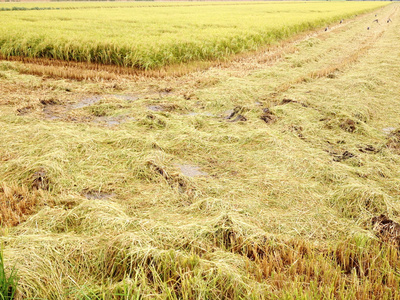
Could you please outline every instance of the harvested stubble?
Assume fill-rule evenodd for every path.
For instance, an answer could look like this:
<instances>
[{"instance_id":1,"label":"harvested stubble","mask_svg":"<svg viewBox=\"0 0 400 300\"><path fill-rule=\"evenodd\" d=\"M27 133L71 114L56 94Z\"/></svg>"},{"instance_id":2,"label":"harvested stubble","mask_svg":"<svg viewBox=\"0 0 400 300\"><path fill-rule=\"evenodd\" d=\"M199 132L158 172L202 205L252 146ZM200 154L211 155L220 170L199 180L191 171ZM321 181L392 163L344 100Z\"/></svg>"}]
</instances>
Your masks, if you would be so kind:
<instances>
[{"instance_id":1,"label":"harvested stubble","mask_svg":"<svg viewBox=\"0 0 400 300\"><path fill-rule=\"evenodd\" d=\"M17 227L3 228L6 265L18 267L20 298L71 299L348 299L399 299L399 245L390 245L390 237L380 241L371 224L372 217L384 214L397 221L400 211L399 203L398 100L400 81L398 74L400 33L398 3L378 11L379 15L390 16L394 23L364 30L372 15L365 15L341 28L296 44L296 49L272 62L249 58L224 69L216 68L178 78L129 80L125 78L109 82L76 82L20 74L14 63L0 63L0 90L0 134L0 180L17 190L27 186L27 197L36 192L52 200L54 204L35 208L39 211ZM106 115L128 115L134 119L111 128L93 122L106 106ZM33 174L43 171L49 183L48 190L31 190ZM187 177L181 173L178 165L194 165L209 176ZM97 96L103 93L109 94L100 101L85 107L76 104L90 94ZM48 99L55 99L52 109L61 112L56 120L47 119L43 110L53 102ZM131 95L140 94L139 99L129 102L113 97L117 93ZM234 110L248 121L232 122L225 118ZM339 67L332 75L324 78L319 70L329 70L331 65ZM17 108L30 105L34 108L23 115L18 114ZM267 123L259 118L267 113L276 117L274 121ZM353 60L345 60L366 45L370 46ZM300 82L295 80L313 72L319 75ZM148 106L169 107L165 110L153 111ZM289 81L292 85L284 92L278 92ZM114 195L97 199L88 195ZM71 109L60 109L68 104Z\"/></svg>"}]
</instances>

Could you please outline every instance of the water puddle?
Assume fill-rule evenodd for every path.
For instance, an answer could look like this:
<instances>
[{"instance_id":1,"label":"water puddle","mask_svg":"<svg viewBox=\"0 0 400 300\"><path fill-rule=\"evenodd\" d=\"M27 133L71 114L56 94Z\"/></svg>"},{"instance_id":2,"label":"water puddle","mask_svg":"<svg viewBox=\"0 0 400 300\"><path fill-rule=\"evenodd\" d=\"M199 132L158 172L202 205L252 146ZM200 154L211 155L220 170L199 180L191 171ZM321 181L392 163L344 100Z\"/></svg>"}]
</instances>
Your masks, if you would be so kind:
<instances>
[{"instance_id":1,"label":"water puddle","mask_svg":"<svg viewBox=\"0 0 400 300\"><path fill-rule=\"evenodd\" d=\"M192 165L186 164L182 165L180 164L175 165L180 168L180 170L184 176L191 177L203 176L207 176L210 175L206 172L200 170L200 167Z\"/></svg>"},{"instance_id":2,"label":"water puddle","mask_svg":"<svg viewBox=\"0 0 400 300\"><path fill-rule=\"evenodd\" d=\"M160 105L150 105L146 107L148 108L147 109L151 110L152 111L159 112L166 111L166 108Z\"/></svg>"},{"instance_id":3,"label":"water puddle","mask_svg":"<svg viewBox=\"0 0 400 300\"><path fill-rule=\"evenodd\" d=\"M114 193L106 193L95 191L87 191L83 193L83 196L89 200L107 200L111 198L116 196L116 194Z\"/></svg>"},{"instance_id":4,"label":"water puddle","mask_svg":"<svg viewBox=\"0 0 400 300\"><path fill-rule=\"evenodd\" d=\"M245 110L244 108L240 107L236 107L232 110L225 111L222 117L230 122L247 121L247 119L243 114Z\"/></svg>"},{"instance_id":5,"label":"water puddle","mask_svg":"<svg viewBox=\"0 0 400 300\"><path fill-rule=\"evenodd\" d=\"M48 104L46 103L43 109L44 118L50 120L58 120L63 119L67 116L70 111L87 107L94 105L98 103L102 100L115 99L131 102L138 100L139 98L138 96L125 94L121 95L113 94L115 95L97 95L84 98L73 104L62 105L51 103ZM109 126L115 126L134 118L123 116L119 117L99 117L95 118L94 122L99 123L103 123Z\"/></svg>"},{"instance_id":6,"label":"water puddle","mask_svg":"<svg viewBox=\"0 0 400 300\"><path fill-rule=\"evenodd\" d=\"M197 113L199 112L190 112L186 114L183 115L186 116L204 116L211 117L215 117L217 116L209 112Z\"/></svg>"},{"instance_id":7,"label":"water puddle","mask_svg":"<svg viewBox=\"0 0 400 300\"><path fill-rule=\"evenodd\" d=\"M70 105L69 107L72 109L77 109L82 108L93 105L97 103L104 98L100 96L92 96L94 97L90 97L82 99L82 100L75 104Z\"/></svg>"},{"instance_id":8,"label":"water puddle","mask_svg":"<svg viewBox=\"0 0 400 300\"><path fill-rule=\"evenodd\" d=\"M123 100L128 102L132 102L138 100L139 98L138 96L126 95L112 95L112 97L120 100Z\"/></svg>"},{"instance_id":9,"label":"water puddle","mask_svg":"<svg viewBox=\"0 0 400 300\"><path fill-rule=\"evenodd\" d=\"M96 123L103 124L109 127L111 127L119 125L128 121L134 121L136 120L132 117L128 117L130 116L122 115L124 116L112 117L98 117L93 121Z\"/></svg>"},{"instance_id":10,"label":"water puddle","mask_svg":"<svg viewBox=\"0 0 400 300\"><path fill-rule=\"evenodd\" d=\"M78 103L70 105L71 110L72 109L77 109L82 108L93 105L97 103L103 99L112 99L112 98L129 102L132 102L138 100L139 98L138 96L125 94L120 95L118 94L114 94L112 95L98 95L90 97L85 98L79 101Z\"/></svg>"},{"instance_id":11,"label":"water puddle","mask_svg":"<svg viewBox=\"0 0 400 300\"><path fill-rule=\"evenodd\" d=\"M170 112L178 110L182 110L181 109L178 105L171 103L165 103L163 104L149 105L145 107L148 109L155 112L162 112L167 111L165 112Z\"/></svg>"},{"instance_id":12,"label":"water puddle","mask_svg":"<svg viewBox=\"0 0 400 300\"><path fill-rule=\"evenodd\" d=\"M385 127L387 128L383 128L382 130L385 134L389 135L394 131L397 129L394 127Z\"/></svg>"},{"instance_id":13,"label":"water puddle","mask_svg":"<svg viewBox=\"0 0 400 300\"><path fill-rule=\"evenodd\" d=\"M49 107L45 107L43 110L44 117L49 120L57 120L62 118L54 111L50 108Z\"/></svg>"},{"instance_id":14,"label":"water puddle","mask_svg":"<svg viewBox=\"0 0 400 300\"><path fill-rule=\"evenodd\" d=\"M28 106L26 107L25 107L17 109L17 113L19 116L23 116L28 114L32 112L33 111L33 107L29 106Z\"/></svg>"}]
</instances>

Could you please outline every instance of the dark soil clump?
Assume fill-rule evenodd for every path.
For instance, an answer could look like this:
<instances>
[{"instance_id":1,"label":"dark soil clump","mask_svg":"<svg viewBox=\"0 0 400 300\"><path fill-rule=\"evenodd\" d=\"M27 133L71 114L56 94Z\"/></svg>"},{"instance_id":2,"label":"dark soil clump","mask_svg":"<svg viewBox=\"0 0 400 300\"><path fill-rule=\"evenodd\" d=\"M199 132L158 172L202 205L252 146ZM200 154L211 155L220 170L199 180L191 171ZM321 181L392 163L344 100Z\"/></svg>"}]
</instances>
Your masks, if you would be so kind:
<instances>
[{"instance_id":1,"label":"dark soil clump","mask_svg":"<svg viewBox=\"0 0 400 300\"><path fill-rule=\"evenodd\" d=\"M245 116L238 114L240 115L238 115L233 119L232 119L227 122L234 122L243 121L241 122L247 121L247 118Z\"/></svg>"},{"instance_id":2,"label":"dark soil clump","mask_svg":"<svg viewBox=\"0 0 400 300\"><path fill-rule=\"evenodd\" d=\"M358 148L359 146L358 150L363 153L377 153L379 150L374 147L375 146L369 145L359 145Z\"/></svg>"},{"instance_id":3,"label":"dark soil clump","mask_svg":"<svg viewBox=\"0 0 400 300\"><path fill-rule=\"evenodd\" d=\"M189 198L193 198L194 194L194 187L184 178L175 173L169 174L166 170L166 169L160 166L153 162L149 161L145 164L149 167L158 175L161 175L166 181L171 188L178 191L178 192L182 194L186 194Z\"/></svg>"},{"instance_id":4,"label":"dark soil clump","mask_svg":"<svg viewBox=\"0 0 400 300\"><path fill-rule=\"evenodd\" d=\"M351 158L355 156L354 154L348 151L344 151L343 154L339 155L334 155L333 161L334 160L336 162L340 162Z\"/></svg>"},{"instance_id":5,"label":"dark soil clump","mask_svg":"<svg viewBox=\"0 0 400 300\"><path fill-rule=\"evenodd\" d=\"M32 177L32 182L31 186L33 190L40 190L38 189L44 190L48 190L49 188L49 180L47 174L47 173L44 169L40 169L40 170L34 173Z\"/></svg>"},{"instance_id":6,"label":"dark soil clump","mask_svg":"<svg viewBox=\"0 0 400 300\"><path fill-rule=\"evenodd\" d=\"M107 193L91 190L87 190L87 189L83 191L82 195L89 200L106 200L115 196L117 194L113 193Z\"/></svg>"},{"instance_id":7,"label":"dark soil clump","mask_svg":"<svg viewBox=\"0 0 400 300\"><path fill-rule=\"evenodd\" d=\"M398 152L400 152L400 129L395 129L397 130L393 130L389 135L388 142L387 140L386 146L389 148Z\"/></svg>"},{"instance_id":8,"label":"dark soil clump","mask_svg":"<svg viewBox=\"0 0 400 300\"><path fill-rule=\"evenodd\" d=\"M167 111L168 112L169 112L180 109L179 108L179 106L175 104L161 104L157 105L148 105L147 108L148 109L152 111L159 112Z\"/></svg>"},{"instance_id":9,"label":"dark soil clump","mask_svg":"<svg viewBox=\"0 0 400 300\"><path fill-rule=\"evenodd\" d=\"M265 123L269 124L274 123L277 119L275 115L267 108L265 108L263 109L263 113L260 117L260 119L264 121Z\"/></svg>"},{"instance_id":10,"label":"dark soil clump","mask_svg":"<svg viewBox=\"0 0 400 300\"><path fill-rule=\"evenodd\" d=\"M308 105L295 100L290 99L286 98L284 98L280 103L280 105L283 105L291 103L295 103L299 104L304 107L308 107Z\"/></svg>"},{"instance_id":11,"label":"dark soil clump","mask_svg":"<svg viewBox=\"0 0 400 300\"><path fill-rule=\"evenodd\" d=\"M381 215L377 217L373 217L372 220L373 229L378 237L382 240L386 242L396 243L394 244L400 245L400 224L391 220L386 216L382 213Z\"/></svg>"},{"instance_id":12,"label":"dark soil clump","mask_svg":"<svg viewBox=\"0 0 400 300\"><path fill-rule=\"evenodd\" d=\"M244 113L246 110L245 108L238 106L239 107L235 107L231 112L230 110L228 116L227 116L224 118L228 120L228 122L230 122L247 121L247 119L244 115Z\"/></svg>"},{"instance_id":13,"label":"dark soil clump","mask_svg":"<svg viewBox=\"0 0 400 300\"><path fill-rule=\"evenodd\" d=\"M291 131L297 134L298 137L302 139L306 139L305 138L302 132L303 130L302 126L292 125L291 124L290 129Z\"/></svg>"},{"instance_id":14,"label":"dark soil clump","mask_svg":"<svg viewBox=\"0 0 400 300\"><path fill-rule=\"evenodd\" d=\"M59 105L61 102L59 100L52 98L48 99L44 99L40 100L40 102L41 104L46 106L51 105Z\"/></svg>"},{"instance_id":15,"label":"dark soil clump","mask_svg":"<svg viewBox=\"0 0 400 300\"><path fill-rule=\"evenodd\" d=\"M356 130L356 124L353 120L349 119L346 119L342 124L341 122L340 128L341 128L346 131L352 133Z\"/></svg>"},{"instance_id":16,"label":"dark soil clump","mask_svg":"<svg viewBox=\"0 0 400 300\"><path fill-rule=\"evenodd\" d=\"M21 108L17 109L17 115L21 116L29 114L34 108L33 106L28 106Z\"/></svg>"}]
</instances>

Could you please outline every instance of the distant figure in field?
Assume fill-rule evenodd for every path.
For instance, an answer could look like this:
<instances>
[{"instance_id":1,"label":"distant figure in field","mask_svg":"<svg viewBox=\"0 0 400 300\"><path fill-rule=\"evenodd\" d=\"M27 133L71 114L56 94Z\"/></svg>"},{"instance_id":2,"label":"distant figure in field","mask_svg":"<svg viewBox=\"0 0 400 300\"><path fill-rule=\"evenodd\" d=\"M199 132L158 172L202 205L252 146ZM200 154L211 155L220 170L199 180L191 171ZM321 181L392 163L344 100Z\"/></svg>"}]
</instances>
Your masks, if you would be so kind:
<instances>
[{"instance_id":1,"label":"distant figure in field","mask_svg":"<svg viewBox=\"0 0 400 300\"><path fill-rule=\"evenodd\" d=\"M387 21L387 23L388 23L393 21L389 18Z\"/></svg>"},{"instance_id":2,"label":"distant figure in field","mask_svg":"<svg viewBox=\"0 0 400 300\"><path fill-rule=\"evenodd\" d=\"M343 18L341 21L340 19L340 24L344 23L343 22Z\"/></svg>"},{"instance_id":3,"label":"distant figure in field","mask_svg":"<svg viewBox=\"0 0 400 300\"><path fill-rule=\"evenodd\" d=\"M325 31L328 31L329 28L327 27L326 26Z\"/></svg>"},{"instance_id":4,"label":"distant figure in field","mask_svg":"<svg viewBox=\"0 0 400 300\"><path fill-rule=\"evenodd\" d=\"M375 19L373 22L379 23L378 19Z\"/></svg>"},{"instance_id":5,"label":"distant figure in field","mask_svg":"<svg viewBox=\"0 0 400 300\"><path fill-rule=\"evenodd\" d=\"M367 30L371 29L369 28L371 27L367 27Z\"/></svg>"},{"instance_id":6,"label":"distant figure in field","mask_svg":"<svg viewBox=\"0 0 400 300\"><path fill-rule=\"evenodd\" d=\"M375 14L375 17L377 17L377 14Z\"/></svg>"}]
</instances>

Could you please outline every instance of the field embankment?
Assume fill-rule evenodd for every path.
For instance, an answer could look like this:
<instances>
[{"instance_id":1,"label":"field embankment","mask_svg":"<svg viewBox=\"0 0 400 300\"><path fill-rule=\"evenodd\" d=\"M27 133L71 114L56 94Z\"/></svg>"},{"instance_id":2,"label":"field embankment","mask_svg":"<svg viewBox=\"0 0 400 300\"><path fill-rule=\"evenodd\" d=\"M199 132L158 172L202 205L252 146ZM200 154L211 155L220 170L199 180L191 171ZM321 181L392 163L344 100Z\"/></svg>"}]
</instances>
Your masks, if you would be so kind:
<instances>
[{"instance_id":1,"label":"field embankment","mask_svg":"<svg viewBox=\"0 0 400 300\"><path fill-rule=\"evenodd\" d=\"M20 278L17 298L53 299L400 299L398 227L387 219L399 221L400 135L400 72L400 19L399 4L391 4L373 12L286 43L281 46L233 61L229 64L177 77L156 78L115 74L114 80L77 80L29 74L21 62L0 61L0 199L1 237L7 274L14 265Z\"/></svg>"}]
</instances>

